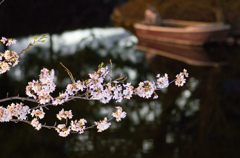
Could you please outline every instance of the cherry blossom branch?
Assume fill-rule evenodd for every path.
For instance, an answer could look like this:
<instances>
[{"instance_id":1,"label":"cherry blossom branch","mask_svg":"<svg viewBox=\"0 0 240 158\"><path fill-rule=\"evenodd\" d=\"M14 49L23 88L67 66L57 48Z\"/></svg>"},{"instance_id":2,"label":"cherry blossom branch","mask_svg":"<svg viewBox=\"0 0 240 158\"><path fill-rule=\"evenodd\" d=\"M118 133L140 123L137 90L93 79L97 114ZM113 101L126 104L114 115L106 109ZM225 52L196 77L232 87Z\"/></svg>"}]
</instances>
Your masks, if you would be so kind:
<instances>
[{"instance_id":1,"label":"cherry blossom branch","mask_svg":"<svg viewBox=\"0 0 240 158\"><path fill-rule=\"evenodd\" d=\"M12 119L8 121L16 122L14 123L22 122L32 125L30 121L24 120L15 119ZM53 126L41 125L41 127L48 128L49 129L53 129L51 128L55 129L58 127Z\"/></svg>"},{"instance_id":2,"label":"cherry blossom branch","mask_svg":"<svg viewBox=\"0 0 240 158\"><path fill-rule=\"evenodd\" d=\"M20 55L24 52L30 49L30 47L34 45L34 44L38 42L42 42L46 41L41 39L46 38L45 34L44 36L43 34L38 41L36 36L35 38L34 36L34 43L30 42L27 48L22 50L21 52L17 54L15 51L7 50L6 49L4 53L0 53L0 74L6 73L5 72L10 70L10 68L16 66L18 64L19 60L19 55ZM16 43L16 41L15 39L2 37L0 40L0 42L1 42L7 46L9 46ZM4 1L0 2L0 3L1 4Z\"/></svg>"},{"instance_id":3,"label":"cherry blossom branch","mask_svg":"<svg viewBox=\"0 0 240 158\"><path fill-rule=\"evenodd\" d=\"M188 77L188 73L185 69L175 76L177 78L169 83L168 77L167 73L163 76L157 75L157 81L155 82L147 80L139 83L137 88L134 88L130 83L124 84L125 79L122 75L118 78L112 81L112 74L113 70L111 61L110 59L111 67L110 82L104 84L104 80L109 72L107 66L103 68L103 62L98 66L98 70L89 74L89 79L82 81L79 80L75 81L71 72L61 63L60 63L68 74L72 82L73 83L67 85L65 92L61 93L57 97L53 98L50 93L54 92L56 88L56 85L54 81L55 75L53 68L50 72L47 68L42 69L39 76L39 80L34 80L26 85L26 95L33 98L21 97L17 96L0 99L1 102L12 100L31 101L39 104L35 107L30 108L22 103L12 103L5 108L5 107L0 106L0 122L7 122L11 121L16 123L21 122L27 123L33 126L37 131L44 127L49 129L53 128L58 132L59 136L65 137L71 133L83 134L85 130L96 126L99 133L109 128L111 124L110 122L114 117L118 123L121 119L125 118L127 113L122 110L122 107L116 107L117 111L113 113L110 119L105 118L87 127L84 125L88 122L84 118L77 120L71 120L73 116L71 110L67 111L62 110L55 116L60 120L65 119L65 124L56 124L53 126L42 125L39 121L44 118L45 114L43 108L51 105L55 106L64 104L66 102L77 99L92 100L98 100L104 104L109 103L110 100L115 100L116 102L120 102L124 99L131 99L132 95L137 95L148 100L154 94L153 100L158 98L158 97L155 91L164 88L168 87L171 83L175 82L175 85L182 86L186 83L185 77ZM29 44L28 47L18 54L6 50L4 54L0 54L0 60L5 59L0 64L0 74L10 69L6 65L17 64L18 60L18 56L27 50L37 42L44 42L45 34L38 41L36 37L34 37L34 42ZM10 45L16 42L16 40L3 38L2 36L1 42L5 44L6 41L8 41L6 45ZM28 116L30 113L32 117L32 121L28 121Z\"/></svg>"},{"instance_id":4,"label":"cherry blossom branch","mask_svg":"<svg viewBox=\"0 0 240 158\"><path fill-rule=\"evenodd\" d=\"M25 52L31 48L32 45L33 47L35 43L36 44L38 42L42 42L42 43L46 41L42 39L47 38L45 34L43 35L37 40L37 37L34 37L34 41L29 43L27 47L28 48L23 49L20 53L17 54L20 55Z\"/></svg>"},{"instance_id":5,"label":"cherry blossom branch","mask_svg":"<svg viewBox=\"0 0 240 158\"><path fill-rule=\"evenodd\" d=\"M14 97L9 97L2 99L0 99L0 102L3 102L11 100L19 100L24 101L37 102L35 99L33 99L25 97L13 96Z\"/></svg>"}]
</instances>

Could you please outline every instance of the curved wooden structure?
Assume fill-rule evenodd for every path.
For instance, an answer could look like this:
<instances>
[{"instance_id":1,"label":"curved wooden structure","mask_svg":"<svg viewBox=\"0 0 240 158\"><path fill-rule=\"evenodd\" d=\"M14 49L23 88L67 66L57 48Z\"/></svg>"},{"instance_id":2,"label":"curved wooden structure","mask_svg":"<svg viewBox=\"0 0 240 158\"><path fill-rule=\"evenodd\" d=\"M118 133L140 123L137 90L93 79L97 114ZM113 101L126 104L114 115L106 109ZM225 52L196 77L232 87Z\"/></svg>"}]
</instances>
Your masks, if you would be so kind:
<instances>
[{"instance_id":1,"label":"curved wooden structure","mask_svg":"<svg viewBox=\"0 0 240 158\"><path fill-rule=\"evenodd\" d=\"M229 28L230 30L230 25L226 25L222 23L217 23L200 22L188 21L165 19L167 20L162 20L161 25L162 26L158 26L148 25L142 23L138 23L134 24L134 27L136 31L136 35L140 38L144 38L147 39L160 41L164 42L168 42L181 44L192 45L203 45L207 43L219 43L224 42L228 34Z\"/></svg>"}]
</instances>

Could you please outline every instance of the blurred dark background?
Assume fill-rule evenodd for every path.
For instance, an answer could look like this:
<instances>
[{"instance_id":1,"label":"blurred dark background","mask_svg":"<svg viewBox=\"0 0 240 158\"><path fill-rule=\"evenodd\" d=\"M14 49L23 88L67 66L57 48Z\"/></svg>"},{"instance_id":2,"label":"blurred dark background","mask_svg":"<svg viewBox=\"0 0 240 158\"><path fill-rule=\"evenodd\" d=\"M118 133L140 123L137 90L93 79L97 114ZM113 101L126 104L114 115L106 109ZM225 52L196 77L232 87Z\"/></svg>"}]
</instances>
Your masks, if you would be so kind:
<instances>
[{"instance_id":1,"label":"blurred dark background","mask_svg":"<svg viewBox=\"0 0 240 158\"><path fill-rule=\"evenodd\" d=\"M181 0L105 0L61 0L57 1L51 0L40 1L22 0L14 0L16 1L5 0L0 6L0 17L2 25L1 27L0 34L10 37L15 36L13 37L25 36L30 34L49 33L60 33L66 30L72 30L82 28L102 27L111 26L131 27L133 23L137 22L143 19L145 9L151 7L156 8L156 11L160 13L161 17L165 19L167 18L184 20L207 21L221 21L232 25L231 36L239 36L240 32L240 19L238 15L240 14L240 2L237 0L204 0L200 1L188 0L189 1Z\"/></svg>"},{"instance_id":2,"label":"blurred dark background","mask_svg":"<svg viewBox=\"0 0 240 158\"><path fill-rule=\"evenodd\" d=\"M159 96L158 100L148 99L142 99L136 96L129 100L118 103L112 101L106 105L96 101L75 100L67 103L63 106L51 107L44 109L47 114L42 124L64 123L56 119L56 115L62 108L73 111L74 119L86 118L89 126L98 120L110 115L115 110L115 106L122 106L127 113L127 117L118 123L112 122L111 128L99 134L96 129L87 130L83 135L72 134L65 138L59 137L56 131L47 129L36 130L28 124L22 123L0 123L0 147L1 157L5 158L18 157L29 157L33 158L44 157L105 157L120 157L139 158L143 157L166 158L236 158L240 157L239 149L240 145L240 69L239 65L240 57L240 49L238 45L231 46L227 45L214 45L203 47L204 52L208 54L211 61L218 60L222 53L227 64L222 66L195 66L176 60L157 55L147 56L147 53L136 49L137 40L130 32L134 33L132 24L142 19L145 9L150 6L154 6L163 18L206 21L223 21L232 25L230 35L235 38L239 37L240 11L240 1L236 0L206 0L199 2L191 0L187 1L179 0L128 0L61 0L57 1L49 0L41 1L19 0L5 0L0 6L0 15L1 23L0 36L10 37L18 39L15 49L20 50L26 47L33 39L31 35L47 33L48 41L35 47L21 56L19 65L4 74L0 75L1 98L5 98L7 94L11 96L25 96L25 88L28 82L39 78L39 73L42 68L55 69L57 78L57 87L55 95L64 90L70 80L67 74L58 62L62 62L72 73L74 78L84 80L88 78L88 74L97 70L97 66L103 61L108 66L110 58L114 64L115 78L122 74L136 87L140 81L149 80L155 81L155 74L168 73L170 80L174 79L175 75L185 68L189 71L190 76L185 87L176 87L173 83L166 89L157 92ZM101 27L108 29L114 26L120 26L130 30L104 38L98 38L92 28ZM66 39L62 33L78 29L82 35L87 31L91 34L71 45L64 44L79 34L74 32ZM29 102L23 103L32 107L37 105ZM5 102L0 105L5 107L12 102ZM111 31L118 33L119 29Z\"/></svg>"}]
</instances>

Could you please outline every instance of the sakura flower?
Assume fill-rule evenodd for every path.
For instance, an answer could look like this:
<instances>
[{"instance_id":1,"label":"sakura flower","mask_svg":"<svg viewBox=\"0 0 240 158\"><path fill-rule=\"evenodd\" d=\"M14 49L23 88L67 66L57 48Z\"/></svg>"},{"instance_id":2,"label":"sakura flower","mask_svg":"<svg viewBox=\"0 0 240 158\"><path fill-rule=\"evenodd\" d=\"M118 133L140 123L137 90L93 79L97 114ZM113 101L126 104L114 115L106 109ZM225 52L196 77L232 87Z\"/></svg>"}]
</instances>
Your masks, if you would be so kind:
<instances>
[{"instance_id":1,"label":"sakura flower","mask_svg":"<svg viewBox=\"0 0 240 158\"><path fill-rule=\"evenodd\" d=\"M54 129L59 133L59 136L65 137L69 135L70 133L70 129L71 131L70 127L67 128L65 124L60 124L57 126L58 127Z\"/></svg>"},{"instance_id":2,"label":"sakura flower","mask_svg":"<svg viewBox=\"0 0 240 158\"><path fill-rule=\"evenodd\" d=\"M62 118L67 119L65 118L70 118L71 119L73 115L72 116L72 111L71 110L67 111L63 111L65 110L63 108L60 112L59 110L59 114L57 114L57 117L60 121Z\"/></svg>"},{"instance_id":3,"label":"sakura flower","mask_svg":"<svg viewBox=\"0 0 240 158\"><path fill-rule=\"evenodd\" d=\"M108 129L111 124L112 123L108 123L107 120L107 118L105 117L103 121L100 120L99 122L94 122L96 126L97 125L98 132L101 132L107 129Z\"/></svg>"},{"instance_id":4,"label":"sakura flower","mask_svg":"<svg viewBox=\"0 0 240 158\"><path fill-rule=\"evenodd\" d=\"M186 78L185 80L184 76L187 77L188 77L188 74L186 69L184 69L183 72L179 72L181 73L176 75L175 86L176 84L179 88L179 86L183 86L186 82Z\"/></svg>"},{"instance_id":5,"label":"sakura flower","mask_svg":"<svg viewBox=\"0 0 240 158\"><path fill-rule=\"evenodd\" d=\"M4 58L7 60L11 59L11 54L10 50L6 50L4 53Z\"/></svg>"},{"instance_id":6,"label":"sakura flower","mask_svg":"<svg viewBox=\"0 0 240 158\"><path fill-rule=\"evenodd\" d=\"M67 117L71 119L73 115L72 116L72 111L70 109L69 111L65 111L66 118Z\"/></svg>"},{"instance_id":7,"label":"sakura flower","mask_svg":"<svg viewBox=\"0 0 240 158\"><path fill-rule=\"evenodd\" d=\"M147 98L147 99L151 97L151 96L155 90L155 83L153 82L147 81L143 81L145 82L140 82L139 85L139 87L138 87L133 91L141 97L146 98Z\"/></svg>"},{"instance_id":8,"label":"sakura flower","mask_svg":"<svg viewBox=\"0 0 240 158\"><path fill-rule=\"evenodd\" d=\"M158 97L157 93L156 95L155 93L153 99L157 99Z\"/></svg>"},{"instance_id":9,"label":"sakura flower","mask_svg":"<svg viewBox=\"0 0 240 158\"><path fill-rule=\"evenodd\" d=\"M55 105L60 105L67 101L69 97L69 95L65 92L66 93L62 93L56 98L52 99L52 104Z\"/></svg>"},{"instance_id":10,"label":"sakura flower","mask_svg":"<svg viewBox=\"0 0 240 158\"><path fill-rule=\"evenodd\" d=\"M131 83L126 83L128 84L123 84L124 88L125 86L125 90L123 90L123 92L124 98L129 99L132 97L133 91L133 86L131 86Z\"/></svg>"},{"instance_id":11,"label":"sakura flower","mask_svg":"<svg viewBox=\"0 0 240 158\"><path fill-rule=\"evenodd\" d=\"M105 103L103 104L109 103L110 99L111 101L112 96L112 92L108 89L107 88L101 92L100 102Z\"/></svg>"},{"instance_id":12,"label":"sakura flower","mask_svg":"<svg viewBox=\"0 0 240 158\"><path fill-rule=\"evenodd\" d=\"M30 85L26 86L26 95L30 96L28 97L34 97L32 98L36 99L36 95L34 95L32 91L33 91L32 88L33 88L32 85L33 85L32 82L28 82L28 84Z\"/></svg>"},{"instance_id":13,"label":"sakura flower","mask_svg":"<svg viewBox=\"0 0 240 158\"><path fill-rule=\"evenodd\" d=\"M75 83L75 84L77 91L81 90L82 91L86 88L86 84L85 86L84 83L79 80Z\"/></svg>"},{"instance_id":14,"label":"sakura flower","mask_svg":"<svg viewBox=\"0 0 240 158\"><path fill-rule=\"evenodd\" d=\"M53 83L44 84L40 86L42 87L39 87L42 89L38 92L38 96L40 93L45 93L43 92L50 94L48 93L53 93L51 92L55 91L55 87L56 87L55 83L51 82Z\"/></svg>"},{"instance_id":15,"label":"sakura flower","mask_svg":"<svg viewBox=\"0 0 240 158\"><path fill-rule=\"evenodd\" d=\"M35 117L39 117L40 119L44 118L45 113L44 112L41 106L40 108L41 109L33 110L31 114L33 118L35 115Z\"/></svg>"},{"instance_id":16,"label":"sakura flower","mask_svg":"<svg viewBox=\"0 0 240 158\"><path fill-rule=\"evenodd\" d=\"M52 104L55 105L60 105L64 103L64 100L62 99L56 98L52 100Z\"/></svg>"},{"instance_id":17,"label":"sakura flower","mask_svg":"<svg viewBox=\"0 0 240 158\"><path fill-rule=\"evenodd\" d=\"M9 110L5 108L0 106L0 122L10 122L8 121L12 119L12 118L10 110Z\"/></svg>"},{"instance_id":18,"label":"sakura flower","mask_svg":"<svg viewBox=\"0 0 240 158\"><path fill-rule=\"evenodd\" d=\"M1 41L4 45L7 40L7 38L3 37L2 38L0 41Z\"/></svg>"},{"instance_id":19,"label":"sakura flower","mask_svg":"<svg viewBox=\"0 0 240 158\"><path fill-rule=\"evenodd\" d=\"M50 96L49 93L43 92L45 93L40 93L39 97L38 97L40 105L41 104L45 104L50 102L50 100L52 100L51 94Z\"/></svg>"},{"instance_id":20,"label":"sakura flower","mask_svg":"<svg viewBox=\"0 0 240 158\"><path fill-rule=\"evenodd\" d=\"M54 82L53 83L54 77L54 70L49 71L49 70L45 68L41 70L41 74L39 75L40 81L41 82L33 80L32 82L28 82L28 86L26 88L26 93L29 97L33 97L34 99L38 99L38 101L40 104L44 104L48 103L52 100L53 100L52 96L49 94L51 93L55 90L56 86Z\"/></svg>"},{"instance_id":21,"label":"sakura flower","mask_svg":"<svg viewBox=\"0 0 240 158\"><path fill-rule=\"evenodd\" d=\"M9 39L6 45L6 46L10 46L11 44L15 44L16 42L16 40L10 39Z\"/></svg>"},{"instance_id":22,"label":"sakura flower","mask_svg":"<svg viewBox=\"0 0 240 158\"><path fill-rule=\"evenodd\" d=\"M177 85L179 88L179 86L183 86L184 84L185 82L186 84L186 78L185 80L184 75L180 74L178 74L177 76L176 74L176 78L175 85Z\"/></svg>"},{"instance_id":23,"label":"sakura flower","mask_svg":"<svg viewBox=\"0 0 240 158\"><path fill-rule=\"evenodd\" d=\"M102 86L103 80L103 78L98 74L95 72L96 73L89 74L90 79L88 79L87 86L88 87L90 88L88 89L94 90L99 89L103 90L103 84Z\"/></svg>"},{"instance_id":24,"label":"sakura flower","mask_svg":"<svg viewBox=\"0 0 240 158\"><path fill-rule=\"evenodd\" d=\"M1 69L2 73L1 71L0 74L5 72L11 69L10 68L10 67L8 63L4 61L0 63L0 67L2 70Z\"/></svg>"},{"instance_id":25,"label":"sakura flower","mask_svg":"<svg viewBox=\"0 0 240 158\"><path fill-rule=\"evenodd\" d=\"M109 73L107 65L106 67L101 67L100 71L101 73L102 78L105 78L108 73Z\"/></svg>"},{"instance_id":26,"label":"sakura flower","mask_svg":"<svg viewBox=\"0 0 240 158\"><path fill-rule=\"evenodd\" d=\"M35 118L31 121L31 125L34 127L36 128L34 129L40 130L42 126L40 122L39 124L39 120L38 122L37 118Z\"/></svg>"},{"instance_id":27,"label":"sakura flower","mask_svg":"<svg viewBox=\"0 0 240 158\"><path fill-rule=\"evenodd\" d=\"M66 92L59 95L59 96L62 100L67 101L69 97L69 96Z\"/></svg>"},{"instance_id":28,"label":"sakura flower","mask_svg":"<svg viewBox=\"0 0 240 158\"><path fill-rule=\"evenodd\" d=\"M54 78L54 75L55 73L53 69L50 71L47 69L45 68L41 70L41 74L39 76L39 80L40 80L42 84L47 84L53 82Z\"/></svg>"},{"instance_id":29,"label":"sakura flower","mask_svg":"<svg viewBox=\"0 0 240 158\"><path fill-rule=\"evenodd\" d=\"M122 107L119 106L115 108L118 110L114 113L112 113L112 116L115 117L117 122L121 121L122 118L125 118L127 113L123 111L122 112Z\"/></svg>"},{"instance_id":30,"label":"sakura flower","mask_svg":"<svg viewBox=\"0 0 240 158\"><path fill-rule=\"evenodd\" d=\"M72 131L79 132L79 134L85 133L84 132L84 131L86 128L85 123L86 123L88 122L84 119L80 119L79 121L75 120L76 121L71 121L71 129Z\"/></svg>"},{"instance_id":31,"label":"sakura flower","mask_svg":"<svg viewBox=\"0 0 240 158\"><path fill-rule=\"evenodd\" d=\"M19 61L19 59L18 61L19 57L18 55L15 51L11 51L11 60L13 63L12 67L13 65L13 67L17 65Z\"/></svg>"},{"instance_id":32,"label":"sakura flower","mask_svg":"<svg viewBox=\"0 0 240 158\"><path fill-rule=\"evenodd\" d=\"M74 85L72 84L68 84L66 89L66 93L68 93L68 95L71 95L69 96L74 95Z\"/></svg>"},{"instance_id":33,"label":"sakura flower","mask_svg":"<svg viewBox=\"0 0 240 158\"><path fill-rule=\"evenodd\" d=\"M186 77L188 77L188 74L186 69L183 70L183 75Z\"/></svg>"},{"instance_id":34,"label":"sakura flower","mask_svg":"<svg viewBox=\"0 0 240 158\"><path fill-rule=\"evenodd\" d=\"M121 85L117 85L117 83L113 88L112 86L113 95L113 99L117 100L115 101L117 102L121 102L123 98L122 90L122 86Z\"/></svg>"},{"instance_id":35,"label":"sakura flower","mask_svg":"<svg viewBox=\"0 0 240 158\"><path fill-rule=\"evenodd\" d=\"M161 78L159 73L156 77L158 77L157 82L157 88L165 88L169 86L169 83L168 76L165 72L165 75L162 77Z\"/></svg>"},{"instance_id":36,"label":"sakura flower","mask_svg":"<svg viewBox=\"0 0 240 158\"><path fill-rule=\"evenodd\" d=\"M20 120L26 120L27 118L27 114L31 113L30 112L30 108L27 106L23 106L23 103L15 103L17 104L12 103L11 105L8 105L7 109L10 110L12 116L16 117Z\"/></svg>"}]
</instances>

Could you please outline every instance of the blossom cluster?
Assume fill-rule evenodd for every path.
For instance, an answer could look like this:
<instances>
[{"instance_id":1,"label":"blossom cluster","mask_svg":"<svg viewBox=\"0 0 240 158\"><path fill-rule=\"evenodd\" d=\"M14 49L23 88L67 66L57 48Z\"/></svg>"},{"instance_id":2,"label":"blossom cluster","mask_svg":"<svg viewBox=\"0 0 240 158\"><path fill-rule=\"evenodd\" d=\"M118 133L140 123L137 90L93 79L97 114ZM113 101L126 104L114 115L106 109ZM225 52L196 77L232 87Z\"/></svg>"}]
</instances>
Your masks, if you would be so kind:
<instances>
[{"instance_id":1,"label":"blossom cluster","mask_svg":"<svg viewBox=\"0 0 240 158\"><path fill-rule=\"evenodd\" d=\"M27 118L27 116L26 115L30 113L30 110L28 106L23 106L23 103L15 103L17 104L12 103L10 106L9 104L7 108L5 108L0 106L0 122L8 122L13 118L11 117L15 117L19 120L26 120Z\"/></svg>"},{"instance_id":2,"label":"blossom cluster","mask_svg":"<svg viewBox=\"0 0 240 158\"><path fill-rule=\"evenodd\" d=\"M50 71L48 69L44 68L45 69L42 69L40 74L39 77L39 81L37 80L38 81L33 80L32 82L28 82L28 86L26 88L26 94L30 97L32 97L37 100L41 104L45 104L50 102L54 98L49 94L51 93L55 90L56 86L54 82L54 73L55 73L53 69Z\"/></svg>"},{"instance_id":3,"label":"blossom cluster","mask_svg":"<svg viewBox=\"0 0 240 158\"><path fill-rule=\"evenodd\" d=\"M183 77L188 77L188 74L186 69L184 69L182 73L181 71L180 73L176 75L175 86L176 84L179 88L179 86L183 86L186 82L186 79Z\"/></svg>"},{"instance_id":4,"label":"blossom cluster","mask_svg":"<svg viewBox=\"0 0 240 158\"><path fill-rule=\"evenodd\" d=\"M86 119L82 118L83 119L75 120L71 120L71 124L67 127L67 125L65 124L58 124L56 128L55 129L59 134L59 136L65 137L69 135L71 132L81 134L85 132L83 131L87 129L85 125L86 125L87 122ZM93 123L97 126L98 132L101 132L109 128L111 124L108 120L106 116L104 119ZM115 108L118 110L114 113L112 113L112 116L115 117L117 122L121 121L122 118L125 118L127 113L122 110L122 107L119 106ZM60 120L65 119L71 119L73 116L71 110L65 112L63 108L56 117Z\"/></svg>"},{"instance_id":5,"label":"blossom cluster","mask_svg":"<svg viewBox=\"0 0 240 158\"><path fill-rule=\"evenodd\" d=\"M86 128L85 124L88 122L83 118L82 119L76 120L71 120L71 122L70 126L67 127L66 124L59 124L56 129L56 130L59 134L59 136L65 137L68 135L72 132L78 133L80 134L84 133L84 131ZM97 126L98 132L101 132L109 128L111 124L108 120L106 116L104 119L93 123ZM123 108L119 106L115 108L118 110L114 113L112 113L112 116L115 117L117 122L121 121L121 119L126 117L126 112L125 112L121 109ZM67 118L71 119L73 116L71 110L65 112L63 108L57 115L57 117L60 121L62 118L67 119Z\"/></svg>"},{"instance_id":6,"label":"blossom cluster","mask_svg":"<svg viewBox=\"0 0 240 158\"><path fill-rule=\"evenodd\" d=\"M9 50L5 50L5 52L3 53L0 52L0 74L5 73L7 71L9 71L11 66L13 67L17 65L19 61L19 59L18 61L19 57L18 54L14 51ZM4 37L3 36L1 40L0 40L4 45L6 42L6 46L10 46L12 44L16 43L16 40L10 39L8 39Z\"/></svg>"},{"instance_id":7,"label":"blossom cluster","mask_svg":"<svg viewBox=\"0 0 240 158\"><path fill-rule=\"evenodd\" d=\"M6 46L10 46L11 44L15 44L16 42L16 40L14 39L7 39L6 37L2 37L2 39L0 41L1 42L4 44L6 43Z\"/></svg>"},{"instance_id":8,"label":"blossom cluster","mask_svg":"<svg viewBox=\"0 0 240 158\"><path fill-rule=\"evenodd\" d=\"M34 37L34 43L30 42L27 48L22 50L20 53L16 53L15 51L7 50L3 53L0 52L0 74L5 73L5 72L10 70L11 66L13 67L17 65L19 61L19 55L20 55L24 52L25 52L30 49L30 47L34 45L35 43L39 42L43 42L46 40L41 40L47 37L46 36L44 33L37 41L37 37ZM16 40L14 39L3 37L0 40L3 44L7 46L11 46L11 45L16 43Z\"/></svg>"},{"instance_id":9,"label":"blossom cluster","mask_svg":"<svg viewBox=\"0 0 240 158\"><path fill-rule=\"evenodd\" d=\"M140 97L148 99L152 97L152 93L154 95L153 99L159 98L158 97L155 91L159 90L159 89L168 87L169 85L168 75L161 76L158 73L156 82L150 81L147 80L139 83L137 88L134 88L130 83L122 84L121 78L112 81L111 78L108 83L104 83L104 81L109 72L107 66L102 68L102 65L98 67L98 71L89 74L89 79L82 81L79 80L75 81L69 72L72 82L72 83L67 85L65 92L61 93L56 98L52 97L51 93L55 91L56 86L54 82L55 78L55 71L52 69L50 72L47 68L42 69L39 76L39 80L28 82L28 86L26 86L26 95L35 99L40 105L31 109L27 106L23 106L23 103L17 104L13 103L6 108L0 106L0 122L17 121L12 117L16 117L18 121L26 122L32 125L36 130L40 130L42 127L53 128L58 132L59 136L66 137L71 133L75 133L82 134L85 130L94 126L101 132L107 129L112 125L109 121L114 117L118 123L121 119L125 118L127 113L122 110L122 107L118 106L116 107L117 111L112 114L112 118L108 119L106 117L102 120L94 122L94 125L86 127L87 120L83 118L76 120L71 120L73 117L72 110L66 111L63 109L55 116L61 121L65 120L67 122L64 124L60 124L52 126L48 126L40 124L40 119L44 119L45 113L42 107L50 105L60 105L74 98L86 99L91 100L98 100L104 104L109 103L109 101L113 99L117 102L121 102L124 98L129 100L133 95L137 95ZM185 77L189 77L187 72L185 69L176 76L175 83L178 86L183 86L186 82ZM28 121L27 115L31 113L32 120Z\"/></svg>"},{"instance_id":10,"label":"blossom cluster","mask_svg":"<svg viewBox=\"0 0 240 158\"><path fill-rule=\"evenodd\" d=\"M30 124L37 130L39 130L46 125L42 125L39 121L39 119L43 119L45 115L44 111L43 110L41 106L39 109L33 109L31 110L28 106L24 106L23 103L17 103L15 104L13 103L6 108L0 106L0 122L4 122L15 121L15 122L20 121L28 122ZM55 129L59 134L59 136L65 137L69 135L71 132L74 133L82 134L86 128L86 123L87 123L86 119L82 118L82 119L71 121L70 125L67 128L67 124L58 124L57 126L53 126L50 128L55 128ZM94 122L97 127L99 133L107 129L112 124L108 122L106 116L102 122L101 120L98 122ZM72 119L73 115L71 110L67 111L63 109L56 115L59 120L66 119ZM116 107L117 111L114 113L112 113L112 116L115 117L118 123L121 119L126 117L126 112L122 111L122 108L118 106L119 107ZM27 116L29 113L33 117L32 121L27 121L29 118ZM14 120L13 117L17 117Z\"/></svg>"},{"instance_id":11,"label":"blossom cluster","mask_svg":"<svg viewBox=\"0 0 240 158\"><path fill-rule=\"evenodd\" d=\"M52 102L53 105L60 105L67 101L72 97L77 96L82 92L86 97L87 99L98 100L104 104L109 103L109 101L113 99L117 102L121 102L123 98L130 99L134 95L138 95L138 96L146 99L151 98L152 94L155 93L154 99L158 98L158 97L155 91L159 89L168 87L169 85L168 75L166 74L160 78L160 74L156 75L157 79L156 84L155 82L151 82L147 80L139 83L139 87L135 88L130 83L124 84L120 84L120 82L116 80L112 81L113 82L104 83L105 78L109 72L108 67L104 67L100 66L97 71L89 74L89 79L85 81L72 81L73 83L67 85L65 92L60 94L58 97L54 98L49 94L54 91L56 86L54 82L54 70L49 71L49 70L45 68L41 70L40 81L35 81L29 82L26 88L26 94L30 97L37 99L40 104L44 104ZM185 77L188 77L188 74L184 68L184 72L182 72L176 76L175 84L179 86L183 86L186 81Z\"/></svg>"}]
</instances>

